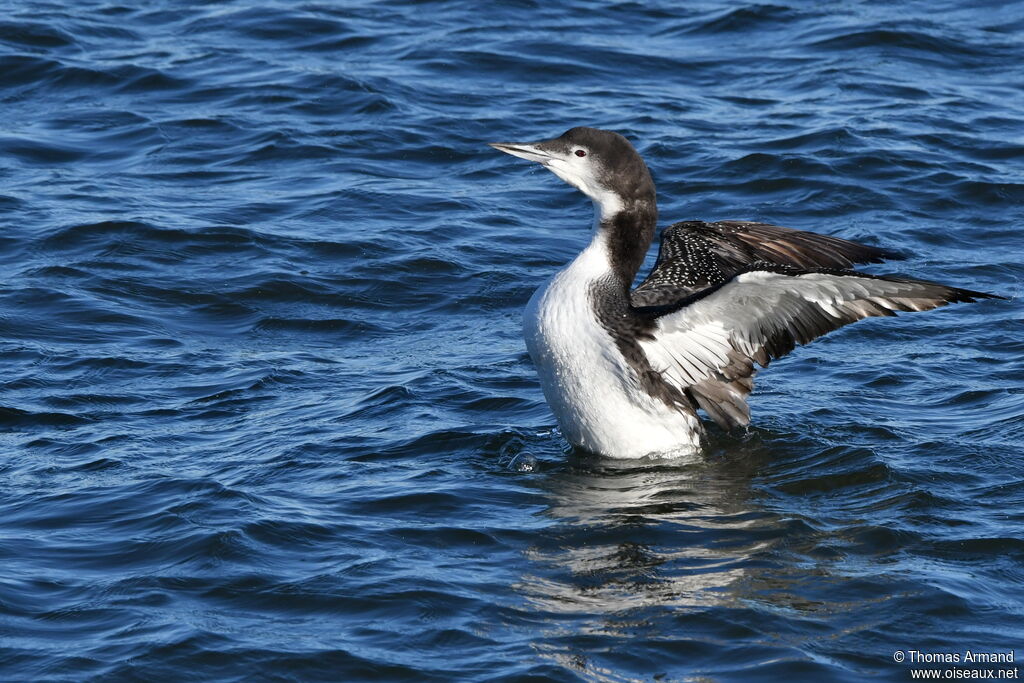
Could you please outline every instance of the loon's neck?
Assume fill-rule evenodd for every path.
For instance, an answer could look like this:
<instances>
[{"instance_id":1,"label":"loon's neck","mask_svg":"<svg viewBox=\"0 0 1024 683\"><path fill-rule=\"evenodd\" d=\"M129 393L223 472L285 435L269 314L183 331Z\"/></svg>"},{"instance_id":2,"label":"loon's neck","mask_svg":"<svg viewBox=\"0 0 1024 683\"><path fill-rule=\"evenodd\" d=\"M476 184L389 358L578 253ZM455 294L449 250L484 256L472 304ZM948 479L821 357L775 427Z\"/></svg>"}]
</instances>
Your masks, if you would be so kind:
<instances>
[{"instance_id":1,"label":"loon's neck","mask_svg":"<svg viewBox=\"0 0 1024 683\"><path fill-rule=\"evenodd\" d=\"M616 288L622 291L627 297L633 281L644 260L655 233L657 218L657 207L652 187L652 192L630 197L611 195L595 199L595 234L591 245L595 247L600 246L606 255L610 272L614 279Z\"/></svg>"}]
</instances>

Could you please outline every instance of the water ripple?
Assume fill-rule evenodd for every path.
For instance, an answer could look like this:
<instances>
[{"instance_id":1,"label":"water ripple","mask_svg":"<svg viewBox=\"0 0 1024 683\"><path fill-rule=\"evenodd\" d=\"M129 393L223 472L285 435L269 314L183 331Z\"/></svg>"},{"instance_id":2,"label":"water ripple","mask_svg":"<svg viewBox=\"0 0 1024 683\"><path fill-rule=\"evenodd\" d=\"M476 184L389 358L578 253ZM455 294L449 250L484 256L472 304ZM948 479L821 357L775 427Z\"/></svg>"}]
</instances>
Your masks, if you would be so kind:
<instances>
[{"instance_id":1,"label":"water ripple","mask_svg":"<svg viewBox=\"0 0 1024 683\"><path fill-rule=\"evenodd\" d=\"M131 4L90 0L12 5L0 23L1 205L6 229L0 237L0 414L2 530L0 537L0 670L5 680L244 680L253 676L306 680L906 680L892 650L1020 650L1024 499L1019 230L1024 215L1020 11L1016 3L791 4L541 3L527 0L481 5L447 2ZM874 269L951 282L1012 297L895 320L867 321L800 350L759 375L750 430L709 436L705 455L686 460L617 462L566 451L519 337L521 311L535 287L581 249L590 219L588 203L538 170L514 165L484 146L490 140L549 136L581 123L621 130L635 141L654 171L664 220L744 217L826 232L900 251L904 259Z\"/></svg>"}]
</instances>

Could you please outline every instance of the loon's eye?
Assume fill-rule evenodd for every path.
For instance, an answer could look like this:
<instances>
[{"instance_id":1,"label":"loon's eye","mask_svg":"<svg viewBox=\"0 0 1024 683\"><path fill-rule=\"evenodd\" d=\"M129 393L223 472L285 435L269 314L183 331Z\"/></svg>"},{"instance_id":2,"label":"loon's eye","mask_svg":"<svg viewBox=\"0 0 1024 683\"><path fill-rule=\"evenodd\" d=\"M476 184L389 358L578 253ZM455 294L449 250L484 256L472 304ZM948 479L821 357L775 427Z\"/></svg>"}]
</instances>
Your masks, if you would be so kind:
<instances>
[{"instance_id":1,"label":"loon's eye","mask_svg":"<svg viewBox=\"0 0 1024 683\"><path fill-rule=\"evenodd\" d=\"M584 157L588 154L585 150L579 149L575 151L575 155L578 157Z\"/></svg>"}]
</instances>

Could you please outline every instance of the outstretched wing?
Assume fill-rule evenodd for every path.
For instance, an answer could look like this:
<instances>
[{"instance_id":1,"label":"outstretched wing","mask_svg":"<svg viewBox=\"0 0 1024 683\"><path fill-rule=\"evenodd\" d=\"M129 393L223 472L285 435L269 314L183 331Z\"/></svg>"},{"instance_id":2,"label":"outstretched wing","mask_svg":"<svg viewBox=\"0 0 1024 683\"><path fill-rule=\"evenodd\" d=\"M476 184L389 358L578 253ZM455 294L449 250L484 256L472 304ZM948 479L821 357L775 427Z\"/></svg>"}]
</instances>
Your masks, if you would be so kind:
<instances>
[{"instance_id":1,"label":"outstretched wing","mask_svg":"<svg viewBox=\"0 0 1024 683\"><path fill-rule=\"evenodd\" d=\"M954 302L970 302L980 298L998 298L990 295L919 280L874 276L846 270L817 269L813 270L767 265L750 267L719 284L671 306L635 309L652 322L650 335L638 341L652 368L724 428L748 424L750 418L746 398L753 386L754 362L762 366L819 336L866 317L895 315L896 311L924 311Z\"/></svg>"},{"instance_id":2,"label":"outstretched wing","mask_svg":"<svg viewBox=\"0 0 1024 683\"><path fill-rule=\"evenodd\" d=\"M710 223L699 221L685 221L671 225L663 231L657 260L649 276L631 293L632 305L637 306L654 306L670 304L707 287L720 284L752 264L759 262L803 268L849 268L858 263L871 263L898 256L891 252L838 238L761 223L745 221L722 221Z\"/></svg>"}]
</instances>

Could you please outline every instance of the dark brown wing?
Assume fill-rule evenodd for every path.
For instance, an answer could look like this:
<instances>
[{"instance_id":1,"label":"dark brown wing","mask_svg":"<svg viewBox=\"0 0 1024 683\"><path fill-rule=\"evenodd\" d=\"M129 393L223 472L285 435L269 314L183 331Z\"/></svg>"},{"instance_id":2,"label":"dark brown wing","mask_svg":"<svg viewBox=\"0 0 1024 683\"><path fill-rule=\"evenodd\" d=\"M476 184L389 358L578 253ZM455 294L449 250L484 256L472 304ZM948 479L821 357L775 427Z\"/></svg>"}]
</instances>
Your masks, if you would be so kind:
<instances>
[{"instance_id":1,"label":"dark brown wing","mask_svg":"<svg viewBox=\"0 0 1024 683\"><path fill-rule=\"evenodd\" d=\"M899 256L886 250L860 244L839 238L761 223L745 221L720 221L711 223L700 221L685 221L671 225L663 231L658 258L650 274L631 294L633 306L657 306L668 305L705 288L722 283L754 263L765 263L802 268L849 268L857 263L872 263Z\"/></svg>"}]
</instances>

